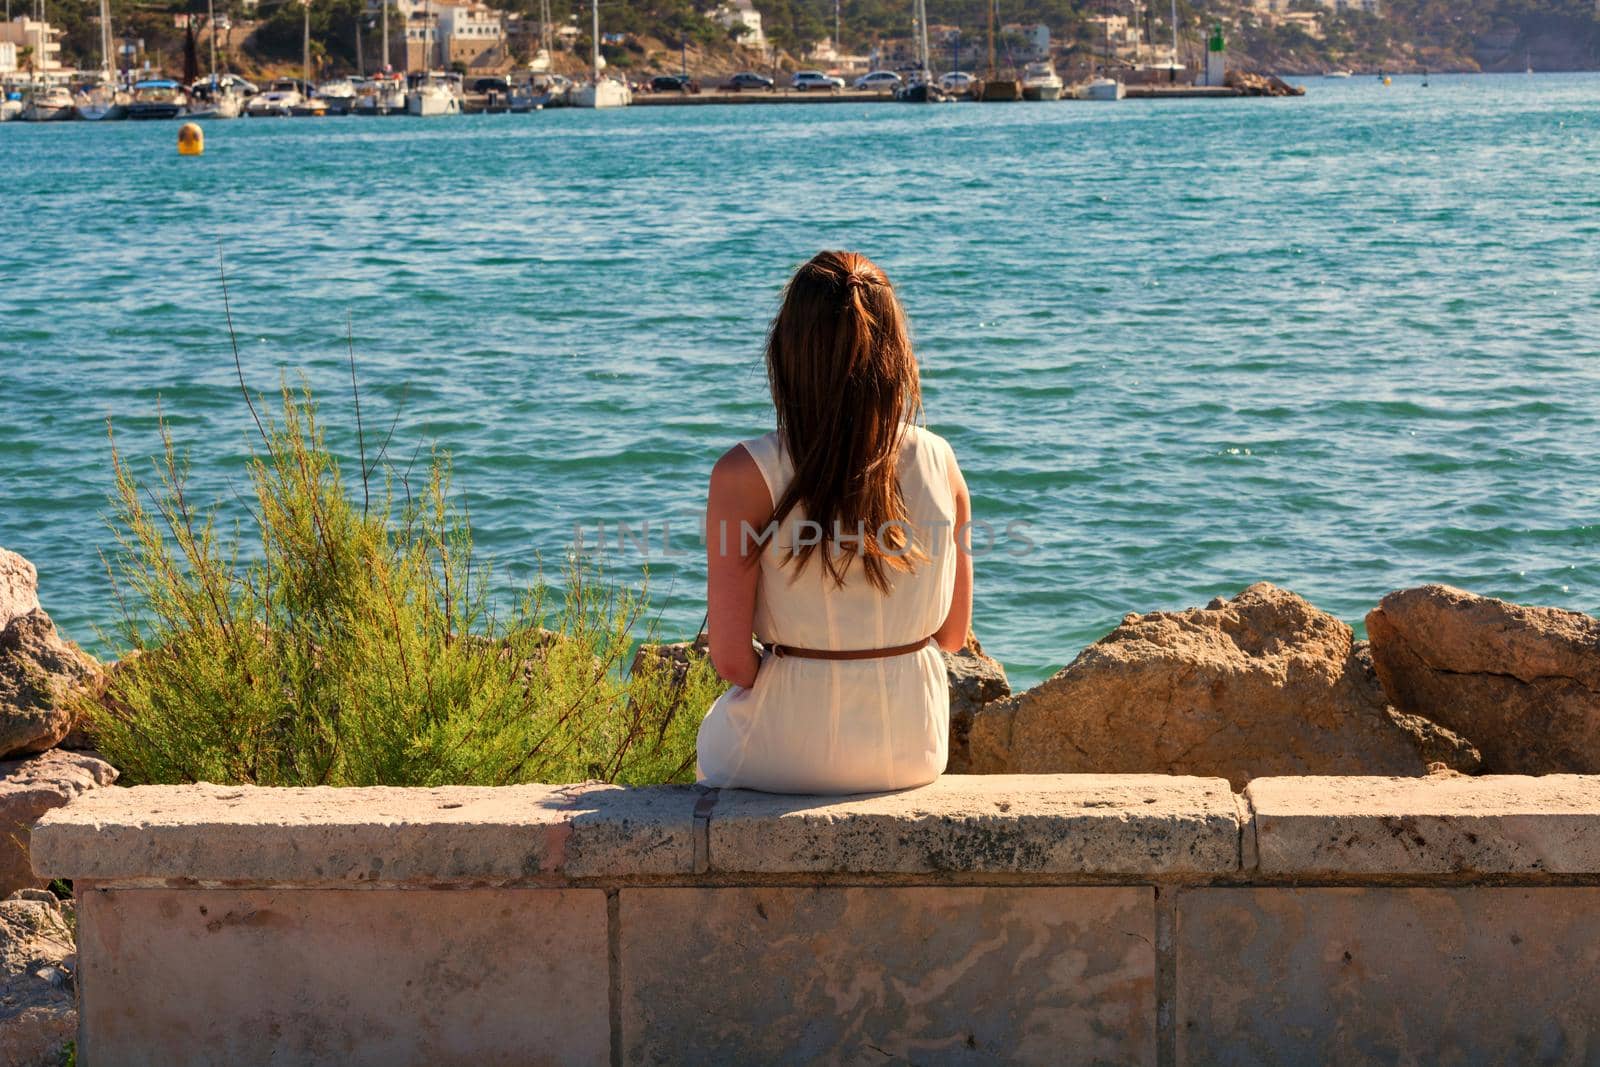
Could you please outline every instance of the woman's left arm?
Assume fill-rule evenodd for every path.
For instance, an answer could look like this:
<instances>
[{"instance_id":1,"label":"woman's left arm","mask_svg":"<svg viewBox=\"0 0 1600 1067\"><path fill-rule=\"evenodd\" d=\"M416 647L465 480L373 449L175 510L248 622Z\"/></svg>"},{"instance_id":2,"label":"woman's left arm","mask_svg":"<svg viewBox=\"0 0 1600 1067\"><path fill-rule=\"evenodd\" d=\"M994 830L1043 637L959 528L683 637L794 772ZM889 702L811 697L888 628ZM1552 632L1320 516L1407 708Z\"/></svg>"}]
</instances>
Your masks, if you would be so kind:
<instances>
[{"instance_id":1,"label":"woman's left arm","mask_svg":"<svg viewBox=\"0 0 1600 1067\"><path fill-rule=\"evenodd\" d=\"M949 472L951 489L955 504L955 524L952 534L957 560L953 597L946 619L934 636L939 648L949 652L957 652L965 646L971 623L974 571L971 553L971 509L968 488L952 453Z\"/></svg>"},{"instance_id":2,"label":"woman's left arm","mask_svg":"<svg viewBox=\"0 0 1600 1067\"><path fill-rule=\"evenodd\" d=\"M759 568L751 556L761 551L761 546L743 535L745 527L759 533L772 516L770 493L756 461L742 445L737 445L720 458L712 470L706 516L706 536L708 560L707 598L710 657L719 676L731 684L752 687L761 662L752 643Z\"/></svg>"}]
</instances>

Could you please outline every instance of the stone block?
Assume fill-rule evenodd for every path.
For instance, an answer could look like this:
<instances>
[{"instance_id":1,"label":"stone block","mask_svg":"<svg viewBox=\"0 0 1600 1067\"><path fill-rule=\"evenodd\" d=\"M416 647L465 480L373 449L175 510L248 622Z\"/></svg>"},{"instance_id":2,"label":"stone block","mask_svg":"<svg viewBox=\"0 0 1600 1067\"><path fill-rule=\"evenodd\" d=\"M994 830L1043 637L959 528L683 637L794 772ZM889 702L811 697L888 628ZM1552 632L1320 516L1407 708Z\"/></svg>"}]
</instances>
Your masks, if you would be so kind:
<instances>
[{"instance_id":1,"label":"stone block","mask_svg":"<svg viewBox=\"0 0 1600 1067\"><path fill-rule=\"evenodd\" d=\"M91 890L82 894L79 924L81 1003L79 1062L88 1067L180 1067L223 1064L322 1064L431 1067L440 1064L511 1065L604 1064L610 1055L605 891L560 889L412 890Z\"/></svg>"},{"instance_id":2,"label":"stone block","mask_svg":"<svg viewBox=\"0 0 1600 1067\"><path fill-rule=\"evenodd\" d=\"M693 791L686 787L623 788L597 785L434 788L256 788L203 785L113 789L56 812L37 827L32 844L35 870L47 876L111 881L179 879L207 882L314 883L345 882L459 882L510 883L550 876L580 878L618 874L668 874L692 871Z\"/></svg>"},{"instance_id":3,"label":"stone block","mask_svg":"<svg viewBox=\"0 0 1600 1067\"><path fill-rule=\"evenodd\" d=\"M882 873L989 872L1150 876L1233 872L1239 867L1240 814L1226 780L1152 775L952 775L917 790L837 798L782 796L738 790L721 791L709 822L710 869L727 872L878 872Z\"/></svg>"},{"instance_id":4,"label":"stone block","mask_svg":"<svg viewBox=\"0 0 1600 1067\"><path fill-rule=\"evenodd\" d=\"M1246 792L1253 813L1253 835L1261 874L1338 877L1456 873L1539 875L1600 873L1600 776L1552 775L1541 777L1516 776L1400 778L1358 777L1257 779Z\"/></svg>"},{"instance_id":5,"label":"stone block","mask_svg":"<svg viewBox=\"0 0 1600 1067\"><path fill-rule=\"evenodd\" d=\"M1384 1064L1594 1064L1600 1036L1600 891L1589 887L1475 888L1206 888L1180 891L1177 901L1177 1062L1181 1065Z\"/></svg>"},{"instance_id":6,"label":"stone block","mask_svg":"<svg viewBox=\"0 0 1600 1067\"><path fill-rule=\"evenodd\" d=\"M988 1064L1154 1063L1155 1056L1155 941L1153 889L1132 887L1035 888L757 887L623 889L619 895L623 1062L631 1064L706 1063Z\"/></svg>"}]
</instances>

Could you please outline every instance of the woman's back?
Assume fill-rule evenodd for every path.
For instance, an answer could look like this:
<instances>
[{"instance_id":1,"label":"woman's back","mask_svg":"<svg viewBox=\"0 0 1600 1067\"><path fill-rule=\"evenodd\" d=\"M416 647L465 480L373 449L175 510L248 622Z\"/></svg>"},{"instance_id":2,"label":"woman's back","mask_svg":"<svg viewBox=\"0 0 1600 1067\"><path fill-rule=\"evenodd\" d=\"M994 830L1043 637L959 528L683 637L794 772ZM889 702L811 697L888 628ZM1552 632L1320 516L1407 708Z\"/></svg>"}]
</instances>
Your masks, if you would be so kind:
<instances>
[{"instance_id":1,"label":"woman's back","mask_svg":"<svg viewBox=\"0 0 1600 1067\"><path fill-rule=\"evenodd\" d=\"M845 571L842 587L818 564L797 569L789 558L795 539L816 536L802 507L792 511L774 531L766 528L756 598L753 630L763 644L814 650L882 650L923 642L921 649L898 655L842 660L766 654L752 688L735 688L717 702L700 729L699 773L705 784L754 788L777 792L862 792L906 788L931 782L945 767L948 743L948 681L940 651L927 640L944 622L950 607L957 563L953 542L956 508L951 475L953 459L947 442L929 431L908 426L896 468L914 543L925 558L909 571L890 571L887 592L873 586L856 560ZM782 497L794 470L777 432L743 443L762 475L774 503ZM837 546L848 554L854 545L847 539Z\"/></svg>"},{"instance_id":2,"label":"woman's back","mask_svg":"<svg viewBox=\"0 0 1600 1067\"><path fill-rule=\"evenodd\" d=\"M889 648L929 637L940 627L949 608L954 577L954 554L950 543L955 511L950 475L950 447L941 437L918 427L908 427L897 463L899 483L914 541L928 560L910 571L888 571L889 590L881 591L866 581L860 565L847 570L845 585L837 586L820 566L797 571L786 559L797 536L833 533L804 527L809 521L801 504L787 516L763 552L754 631L763 643L822 649ZM761 471L773 501L779 500L793 475L793 466L776 432L742 443ZM848 539L838 547L847 554L854 550Z\"/></svg>"}]
</instances>

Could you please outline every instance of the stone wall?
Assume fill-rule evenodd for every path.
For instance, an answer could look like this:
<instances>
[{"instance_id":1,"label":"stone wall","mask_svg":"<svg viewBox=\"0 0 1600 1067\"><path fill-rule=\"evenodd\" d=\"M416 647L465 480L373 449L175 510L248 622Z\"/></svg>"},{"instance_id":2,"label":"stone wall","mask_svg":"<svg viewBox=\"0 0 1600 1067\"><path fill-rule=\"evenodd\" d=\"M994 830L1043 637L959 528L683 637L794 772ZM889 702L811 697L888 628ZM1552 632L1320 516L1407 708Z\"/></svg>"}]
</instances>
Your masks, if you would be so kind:
<instances>
[{"instance_id":1,"label":"stone wall","mask_svg":"<svg viewBox=\"0 0 1600 1067\"><path fill-rule=\"evenodd\" d=\"M97 790L46 816L32 835L37 874L74 879L79 903L80 1064L97 1064L982 1063L1594 1062L1600 1029L1600 777L1260 778L1237 796L1223 779L1134 775L950 776L921 791L837 799L674 788L564 787L264 790L202 786Z\"/></svg>"}]
</instances>

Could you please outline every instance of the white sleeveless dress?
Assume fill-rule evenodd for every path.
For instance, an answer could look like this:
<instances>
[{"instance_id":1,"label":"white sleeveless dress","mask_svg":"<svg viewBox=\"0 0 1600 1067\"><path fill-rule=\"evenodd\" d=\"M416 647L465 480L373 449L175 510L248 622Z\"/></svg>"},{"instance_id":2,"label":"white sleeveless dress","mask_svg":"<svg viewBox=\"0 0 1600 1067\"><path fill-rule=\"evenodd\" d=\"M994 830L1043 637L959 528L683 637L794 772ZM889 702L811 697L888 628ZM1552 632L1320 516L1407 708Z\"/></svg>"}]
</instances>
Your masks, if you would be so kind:
<instances>
[{"instance_id":1,"label":"white sleeveless dress","mask_svg":"<svg viewBox=\"0 0 1600 1067\"><path fill-rule=\"evenodd\" d=\"M698 778L703 784L778 792L838 794L895 790L928 784L943 772L948 754L948 680L941 652L932 645L901 656L841 661L765 655L752 688L733 687L715 702L698 733ZM908 644L935 633L948 615L955 585L954 504L949 475L954 458L947 442L918 426L907 431L898 464L898 475L916 541L928 558L909 573L889 570L890 590L884 595L867 581L859 563L852 563L843 587L837 586L815 558L802 569L785 562L802 509L792 512L762 554L753 629L763 643L832 650L880 649ZM790 459L776 432L742 443L758 465L776 502L794 474Z\"/></svg>"}]
</instances>

